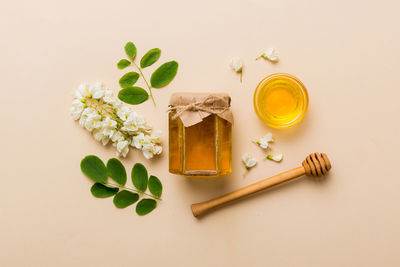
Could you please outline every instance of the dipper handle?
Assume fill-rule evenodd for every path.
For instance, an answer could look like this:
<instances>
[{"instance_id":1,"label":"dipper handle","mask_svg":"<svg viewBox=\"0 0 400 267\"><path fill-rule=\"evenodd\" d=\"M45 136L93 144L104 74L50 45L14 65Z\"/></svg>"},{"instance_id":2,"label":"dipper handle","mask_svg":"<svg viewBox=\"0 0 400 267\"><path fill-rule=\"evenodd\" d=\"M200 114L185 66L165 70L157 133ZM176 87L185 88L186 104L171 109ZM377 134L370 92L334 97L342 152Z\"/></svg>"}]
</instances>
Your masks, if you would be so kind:
<instances>
[{"instance_id":1,"label":"dipper handle","mask_svg":"<svg viewBox=\"0 0 400 267\"><path fill-rule=\"evenodd\" d=\"M191 205L192 212L195 217L199 216L214 208L218 207L234 200L240 199L247 196L260 191L285 182L296 178L305 174L312 176L319 176L326 173L330 170L331 166L330 162L326 154L322 153L312 153L303 161L302 166L293 169L279 174L263 180L245 187L219 197L203 202Z\"/></svg>"}]
</instances>

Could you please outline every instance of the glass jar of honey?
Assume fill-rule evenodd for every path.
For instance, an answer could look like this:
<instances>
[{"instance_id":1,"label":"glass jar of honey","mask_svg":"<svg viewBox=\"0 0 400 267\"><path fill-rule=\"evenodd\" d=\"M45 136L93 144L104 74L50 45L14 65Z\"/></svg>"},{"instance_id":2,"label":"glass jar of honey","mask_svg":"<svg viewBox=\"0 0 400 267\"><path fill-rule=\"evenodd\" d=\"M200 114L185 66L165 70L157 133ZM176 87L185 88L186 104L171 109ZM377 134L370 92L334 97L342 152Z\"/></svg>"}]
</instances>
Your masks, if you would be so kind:
<instances>
[{"instance_id":1,"label":"glass jar of honey","mask_svg":"<svg viewBox=\"0 0 400 267\"><path fill-rule=\"evenodd\" d=\"M233 117L230 107L230 97L226 94L204 93L176 93L171 96L169 108L169 171L172 173L192 177L215 177L227 174L232 171L231 149L231 136Z\"/></svg>"}]
</instances>

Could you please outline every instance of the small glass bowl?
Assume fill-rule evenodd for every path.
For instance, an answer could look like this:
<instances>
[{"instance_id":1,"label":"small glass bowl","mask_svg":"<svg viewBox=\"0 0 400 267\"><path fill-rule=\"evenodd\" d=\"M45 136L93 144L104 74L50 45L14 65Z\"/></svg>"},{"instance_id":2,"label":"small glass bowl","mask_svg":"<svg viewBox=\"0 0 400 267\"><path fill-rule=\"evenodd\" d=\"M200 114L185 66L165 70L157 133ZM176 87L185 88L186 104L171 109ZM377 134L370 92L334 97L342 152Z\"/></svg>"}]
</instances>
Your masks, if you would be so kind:
<instances>
[{"instance_id":1,"label":"small glass bowl","mask_svg":"<svg viewBox=\"0 0 400 267\"><path fill-rule=\"evenodd\" d=\"M260 82L255 91L253 100L254 104L254 108L261 121L268 126L279 129L288 128L295 125L301 121L305 115L307 111L309 103L308 94L304 84L297 78L292 75L285 73L276 73L268 76ZM273 113L269 107L269 105L279 111Z\"/></svg>"}]
</instances>

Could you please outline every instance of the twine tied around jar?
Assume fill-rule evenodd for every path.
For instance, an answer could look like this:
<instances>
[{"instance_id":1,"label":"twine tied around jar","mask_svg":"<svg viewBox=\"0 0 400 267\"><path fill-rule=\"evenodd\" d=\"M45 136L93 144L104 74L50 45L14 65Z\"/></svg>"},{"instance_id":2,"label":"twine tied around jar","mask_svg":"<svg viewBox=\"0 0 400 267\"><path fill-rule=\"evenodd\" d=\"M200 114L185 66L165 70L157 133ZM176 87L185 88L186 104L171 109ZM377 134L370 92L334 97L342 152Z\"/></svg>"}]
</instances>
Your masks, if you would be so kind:
<instances>
[{"instance_id":1,"label":"twine tied around jar","mask_svg":"<svg viewBox=\"0 0 400 267\"><path fill-rule=\"evenodd\" d=\"M174 120L180 117L185 127L189 127L202 121L206 117L212 114L214 114L232 123L233 123L233 116L230 109L230 97L226 94L218 94L186 93L176 93L171 96L170 106L169 104L168 112L172 112L176 113L172 115L172 119Z\"/></svg>"}]
</instances>

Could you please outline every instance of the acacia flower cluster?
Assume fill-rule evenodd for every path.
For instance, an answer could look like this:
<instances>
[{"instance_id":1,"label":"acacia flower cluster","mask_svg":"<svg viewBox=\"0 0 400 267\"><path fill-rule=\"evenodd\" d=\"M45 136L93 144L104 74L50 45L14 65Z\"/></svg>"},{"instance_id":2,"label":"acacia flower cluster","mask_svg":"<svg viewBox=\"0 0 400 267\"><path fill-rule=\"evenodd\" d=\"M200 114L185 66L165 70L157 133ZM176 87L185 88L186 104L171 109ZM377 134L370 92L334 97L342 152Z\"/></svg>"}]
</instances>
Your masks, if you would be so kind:
<instances>
[{"instance_id":1,"label":"acacia flower cluster","mask_svg":"<svg viewBox=\"0 0 400 267\"><path fill-rule=\"evenodd\" d=\"M110 141L117 148L117 156L127 157L130 147L134 147L143 151L143 155L148 159L163 152L160 141L161 131L158 130L153 132L151 126L147 124L144 118L140 115L133 111L119 100L113 96L113 92L105 87L102 83L97 83L93 84L81 84L75 93L71 109L71 113L74 120L79 120L79 124L93 134L94 138L106 146Z\"/></svg>"}]
</instances>

